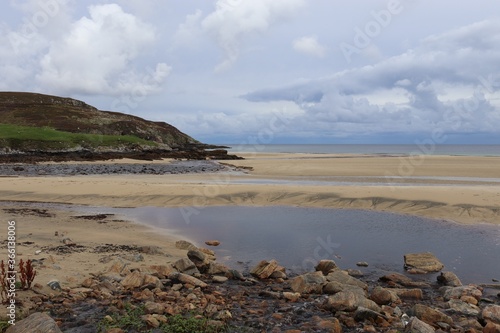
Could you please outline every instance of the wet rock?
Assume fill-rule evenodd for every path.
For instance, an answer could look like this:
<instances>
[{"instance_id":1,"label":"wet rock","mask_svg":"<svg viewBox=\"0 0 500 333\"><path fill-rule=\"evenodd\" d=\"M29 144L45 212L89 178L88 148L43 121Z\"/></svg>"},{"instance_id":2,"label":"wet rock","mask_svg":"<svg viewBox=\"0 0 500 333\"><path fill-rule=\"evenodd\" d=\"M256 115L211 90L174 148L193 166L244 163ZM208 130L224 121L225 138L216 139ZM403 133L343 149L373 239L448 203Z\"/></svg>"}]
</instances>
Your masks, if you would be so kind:
<instances>
[{"instance_id":1,"label":"wet rock","mask_svg":"<svg viewBox=\"0 0 500 333\"><path fill-rule=\"evenodd\" d=\"M420 289L408 289L397 288L393 289L390 289L400 298L405 299L418 300L422 300L423 298L423 291Z\"/></svg>"},{"instance_id":2,"label":"wet rock","mask_svg":"<svg viewBox=\"0 0 500 333\"><path fill-rule=\"evenodd\" d=\"M447 286L455 287L462 286L462 283L458 277L452 272L447 272L441 272L441 274L437 277L437 281L442 284L446 286Z\"/></svg>"},{"instance_id":3,"label":"wet rock","mask_svg":"<svg viewBox=\"0 0 500 333\"><path fill-rule=\"evenodd\" d=\"M366 298L364 294L350 291L343 291L329 297L325 305L325 308L334 312L341 311L353 312L360 307L364 307L373 311L380 312L381 308L374 302Z\"/></svg>"},{"instance_id":4,"label":"wet rock","mask_svg":"<svg viewBox=\"0 0 500 333\"><path fill-rule=\"evenodd\" d=\"M228 275L230 271L230 269L226 266L222 264L211 261L206 272L207 274L212 275Z\"/></svg>"},{"instance_id":5,"label":"wet rock","mask_svg":"<svg viewBox=\"0 0 500 333\"><path fill-rule=\"evenodd\" d=\"M203 273L204 272L208 270L210 261L205 253L197 249L195 250L189 250L187 254L188 258L193 262L198 270Z\"/></svg>"},{"instance_id":6,"label":"wet rock","mask_svg":"<svg viewBox=\"0 0 500 333\"><path fill-rule=\"evenodd\" d=\"M370 299L379 305L386 305L400 301L399 300L399 298L396 293L389 289L384 288L380 286L376 286L372 291L370 295Z\"/></svg>"},{"instance_id":7,"label":"wet rock","mask_svg":"<svg viewBox=\"0 0 500 333\"><path fill-rule=\"evenodd\" d=\"M356 286L361 288L367 290L368 286L367 284L360 280L350 276L345 272L338 270L336 271L330 272L326 277L327 281L332 282L338 282L342 284L344 284Z\"/></svg>"},{"instance_id":8,"label":"wet rock","mask_svg":"<svg viewBox=\"0 0 500 333\"><path fill-rule=\"evenodd\" d=\"M481 318L487 322L492 322L496 324L500 325L500 305L488 305L482 310L481 314Z\"/></svg>"},{"instance_id":9,"label":"wet rock","mask_svg":"<svg viewBox=\"0 0 500 333\"><path fill-rule=\"evenodd\" d=\"M428 252L424 253L418 253L408 254L404 255L405 269L409 270L412 269L420 270L427 273L432 272L437 272L441 270L444 266L432 253Z\"/></svg>"},{"instance_id":10,"label":"wet rock","mask_svg":"<svg viewBox=\"0 0 500 333\"><path fill-rule=\"evenodd\" d=\"M181 258L173 264L173 267L177 269L179 272L190 275L198 274L199 272L198 268L196 266L190 259L186 258Z\"/></svg>"},{"instance_id":11,"label":"wet rock","mask_svg":"<svg viewBox=\"0 0 500 333\"><path fill-rule=\"evenodd\" d=\"M278 267L279 266L277 261L273 259L269 261L263 260L256 265L250 272L250 274L260 279L265 279L269 278Z\"/></svg>"},{"instance_id":12,"label":"wet rock","mask_svg":"<svg viewBox=\"0 0 500 333\"><path fill-rule=\"evenodd\" d=\"M459 299L464 296L471 296L475 298L476 298L476 300L480 301L482 296L482 291L477 287L473 285L468 285L470 286L466 286L454 287L446 288L445 287L443 296L446 302L452 299Z\"/></svg>"},{"instance_id":13,"label":"wet rock","mask_svg":"<svg viewBox=\"0 0 500 333\"><path fill-rule=\"evenodd\" d=\"M476 306L462 301L457 299L451 299L445 304L449 307L448 311L456 313L463 315L474 316L478 316L480 312L480 308Z\"/></svg>"},{"instance_id":14,"label":"wet rock","mask_svg":"<svg viewBox=\"0 0 500 333\"><path fill-rule=\"evenodd\" d=\"M290 283L291 289L295 292L303 294L308 294L312 293L319 294L322 292L323 285L326 281L326 279L321 271L316 272L303 274L292 279Z\"/></svg>"},{"instance_id":15,"label":"wet rock","mask_svg":"<svg viewBox=\"0 0 500 333\"><path fill-rule=\"evenodd\" d=\"M44 313L37 312L32 314L26 318L17 322L6 330L6 333L62 333L57 324L51 317Z\"/></svg>"},{"instance_id":16,"label":"wet rock","mask_svg":"<svg viewBox=\"0 0 500 333\"><path fill-rule=\"evenodd\" d=\"M453 322L452 318L442 312L438 310L422 304L417 304L407 313L411 316L414 316L427 323L431 325L435 325L439 322L442 322L452 326Z\"/></svg>"},{"instance_id":17,"label":"wet rock","mask_svg":"<svg viewBox=\"0 0 500 333\"><path fill-rule=\"evenodd\" d=\"M285 272L285 268L281 266L278 266L278 269L273 272L270 277L270 278L275 279L287 279L287 276Z\"/></svg>"},{"instance_id":18,"label":"wet rock","mask_svg":"<svg viewBox=\"0 0 500 333\"><path fill-rule=\"evenodd\" d=\"M356 278L363 277L364 275L365 274L361 271L356 269L347 269L346 271L348 274L349 275Z\"/></svg>"},{"instance_id":19,"label":"wet rock","mask_svg":"<svg viewBox=\"0 0 500 333\"><path fill-rule=\"evenodd\" d=\"M337 269L337 267L336 263L332 260L320 260L316 266L315 269L317 271L321 271L324 275L328 275L331 271Z\"/></svg>"},{"instance_id":20,"label":"wet rock","mask_svg":"<svg viewBox=\"0 0 500 333\"><path fill-rule=\"evenodd\" d=\"M430 325L422 321L415 317L412 317L406 326L405 333L434 333L435 329Z\"/></svg>"},{"instance_id":21,"label":"wet rock","mask_svg":"<svg viewBox=\"0 0 500 333\"><path fill-rule=\"evenodd\" d=\"M189 242L184 240L180 240L175 243L176 248L183 250L196 250L197 248L196 246Z\"/></svg>"},{"instance_id":22,"label":"wet rock","mask_svg":"<svg viewBox=\"0 0 500 333\"><path fill-rule=\"evenodd\" d=\"M357 262L356 265L360 267L367 267L370 265L366 262Z\"/></svg>"},{"instance_id":23,"label":"wet rock","mask_svg":"<svg viewBox=\"0 0 500 333\"><path fill-rule=\"evenodd\" d=\"M406 276L402 274L396 273L390 273L383 276L378 280L385 282L387 282L391 287L399 286L409 287L426 288L430 285L424 282L417 282Z\"/></svg>"},{"instance_id":24,"label":"wet rock","mask_svg":"<svg viewBox=\"0 0 500 333\"><path fill-rule=\"evenodd\" d=\"M208 240L210 241L206 241L205 244L209 246L218 246L220 245L220 241L216 240Z\"/></svg>"},{"instance_id":25,"label":"wet rock","mask_svg":"<svg viewBox=\"0 0 500 333\"><path fill-rule=\"evenodd\" d=\"M176 280L182 283L192 285L196 287L206 288L208 285L204 282L192 276L182 273L177 272L175 273L170 274L168 278L172 280Z\"/></svg>"}]
</instances>

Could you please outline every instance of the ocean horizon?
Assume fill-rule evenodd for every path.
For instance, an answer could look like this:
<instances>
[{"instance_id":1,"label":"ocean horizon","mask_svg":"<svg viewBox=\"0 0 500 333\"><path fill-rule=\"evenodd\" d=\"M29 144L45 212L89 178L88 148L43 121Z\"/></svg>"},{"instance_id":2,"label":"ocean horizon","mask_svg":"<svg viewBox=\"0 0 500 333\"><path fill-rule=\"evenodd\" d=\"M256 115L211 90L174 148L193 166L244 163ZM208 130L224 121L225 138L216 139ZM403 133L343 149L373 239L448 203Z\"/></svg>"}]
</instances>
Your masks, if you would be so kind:
<instances>
[{"instance_id":1,"label":"ocean horizon","mask_svg":"<svg viewBox=\"0 0 500 333\"><path fill-rule=\"evenodd\" d=\"M409 155L439 155L472 156L500 156L500 145L480 145L476 144L466 145L451 144L445 145L436 145L428 144L424 145L410 144L256 144L252 145L246 144L226 144L224 145L231 148L227 150L231 153L293 153L334 154L352 154Z\"/></svg>"}]
</instances>

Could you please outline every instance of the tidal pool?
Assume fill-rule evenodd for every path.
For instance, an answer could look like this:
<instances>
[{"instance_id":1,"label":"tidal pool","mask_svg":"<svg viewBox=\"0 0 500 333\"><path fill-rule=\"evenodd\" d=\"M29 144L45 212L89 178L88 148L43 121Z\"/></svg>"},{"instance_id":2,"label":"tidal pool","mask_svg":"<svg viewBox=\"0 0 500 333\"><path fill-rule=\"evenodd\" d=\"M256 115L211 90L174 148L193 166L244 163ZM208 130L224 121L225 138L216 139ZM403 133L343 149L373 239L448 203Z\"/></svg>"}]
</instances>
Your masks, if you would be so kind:
<instances>
[{"instance_id":1,"label":"tidal pool","mask_svg":"<svg viewBox=\"0 0 500 333\"><path fill-rule=\"evenodd\" d=\"M261 207L249 206L216 206L199 208L192 207L172 208L146 207L114 210L144 224L165 229L174 235L193 241L199 246L204 246L204 241L214 239L221 241L221 245L215 248L218 260L236 268L245 269L264 259L277 259L279 263L295 273L310 271L320 259L332 259L343 269L356 268L356 262L367 261L370 266L360 269L369 275L385 271L404 272L403 254L418 252L433 252L445 265L445 270L453 271L466 283L491 283L493 279L500 279L500 226L484 224L468 226L450 222L389 213L361 210L324 209L281 206ZM104 210L109 213L110 208Z\"/></svg>"}]
</instances>

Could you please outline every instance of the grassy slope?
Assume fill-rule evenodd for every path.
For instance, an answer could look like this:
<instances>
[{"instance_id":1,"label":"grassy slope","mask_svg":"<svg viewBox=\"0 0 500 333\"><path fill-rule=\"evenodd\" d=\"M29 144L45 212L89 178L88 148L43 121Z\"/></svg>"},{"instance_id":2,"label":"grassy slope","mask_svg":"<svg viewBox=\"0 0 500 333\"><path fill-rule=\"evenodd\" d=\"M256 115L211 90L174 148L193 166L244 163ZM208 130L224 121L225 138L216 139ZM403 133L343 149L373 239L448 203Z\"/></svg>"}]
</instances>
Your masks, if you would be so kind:
<instances>
[{"instance_id":1,"label":"grassy slope","mask_svg":"<svg viewBox=\"0 0 500 333\"><path fill-rule=\"evenodd\" d=\"M60 131L45 127L32 127L7 124L0 124L0 147L9 147L13 149L32 147L32 149L48 148L49 149L68 149L80 146L84 148L111 147L117 147L125 145L133 145L156 146L156 143L149 141L130 135L122 135L124 136L114 135L83 134Z\"/></svg>"}]
</instances>

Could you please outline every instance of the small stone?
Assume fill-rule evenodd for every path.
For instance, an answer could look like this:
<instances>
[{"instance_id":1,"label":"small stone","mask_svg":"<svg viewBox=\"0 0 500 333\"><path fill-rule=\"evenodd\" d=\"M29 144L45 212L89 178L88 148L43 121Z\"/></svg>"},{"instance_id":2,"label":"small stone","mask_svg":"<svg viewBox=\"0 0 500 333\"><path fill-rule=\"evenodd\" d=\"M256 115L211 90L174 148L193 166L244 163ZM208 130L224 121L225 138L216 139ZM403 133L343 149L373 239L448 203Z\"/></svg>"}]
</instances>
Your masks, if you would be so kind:
<instances>
[{"instance_id":1,"label":"small stone","mask_svg":"<svg viewBox=\"0 0 500 333\"><path fill-rule=\"evenodd\" d=\"M399 298L396 293L395 293L389 289L384 288L379 286L376 286L372 291L370 297L371 301L372 300L379 305L386 305L399 301Z\"/></svg>"},{"instance_id":2,"label":"small stone","mask_svg":"<svg viewBox=\"0 0 500 333\"><path fill-rule=\"evenodd\" d=\"M30 333L37 332L58 333L62 333L57 324L51 317L44 313L38 312L32 314L26 318L15 323L15 325L11 325L6 331L6 333Z\"/></svg>"},{"instance_id":3,"label":"small stone","mask_svg":"<svg viewBox=\"0 0 500 333\"><path fill-rule=\"evenodd\" d=\"M447 305L451 311L459 314L471 316L475 316L479 315L480 311L480 308L474 305L456 299L452 299L447 302Z\"/></svg>"},{"instance_id":4,"label":"small stone","mask_svg":"<svg viewBox=\"0 0 500 333\"><path fill-rule=\"evenodd\" d=\"M55 280L52 280L47 283L47 285L53 290L62 290L61 286L59 281Z\"/></svg>"},{"instance_id":5,"label":"small stone","mask_svg":"<svg viewBox=\"0 0 500 333\"><path fill-rule=\"evenodd\" d=\"M145 312L148 314L163 314L165 309L165 308L162 304L149 301L147 301L144 305Z\"/></svg>"},{"instance_id":6,"label":"small stone","mask_svg":"<svg viewBox=\"0 0 500 333\"><path fill-rule=\"evenodd\" d=\"M370 265L366 262L362 261L363 262L357 262L356 265L360 267L367 267Z\"/></svg>"},{"instance_id":7,"label":"small stone","mask_svg":"<svg viewBox=\"0 0 500 333\"><path fill-rule=\"evenodd\" d=\"M250 274L260 279L265 279L269 278L272 274L278 267L279 266L277 261L273 259L269 261L263 260L256 265L250 272Z\"/></svg>"},{"instance_id":8,"label":"small stone","mask_svg":"<svg viewBox=\"0 0 500 333\"><path fill-rule=\"evenodd\" d=\"M462 283L458 277L452 272L441 272L441 274L437 277L437 281L442 284L446 286L456 287L461 286L462 286Z\"/></svg>"},{"instance_id":9,"label":"small stone","mask_svg":"<svg viewBox=\"0 0 500 333\"><path fill-rule=\"evenodd\" d=\"M171 273L168 278L172 280L176 280L180 282L185 284L189 284L196 287L205 288L208 286L206 283L192 276L186 274L180 273Z\"/></svg>"},{"instance_id":10,"label":"small stone","mask_svg":"<svg viewBox=\"0 0 500 333\"><path fill-rule=\"evenodd\" d=\"M177 269L179 272L184 273L189 275L193 275L199 273L199 271L195 264L189 259L187 258L183 258L176 261L173 265L173 267Z\"/></svg>"},{"instance_id":11,"label":"small stone","mask_svg":"<svg viewBox=\"0 0 500 333\"><path fill-rule=\"evenodd\" d=\"M291 280L290 284L291 288L294 292L307 294L312 293L320 294L322 291L323 285L326 281L326 280L321 271L318 271L313 273L308 273L298 276Z\"/></svg>"},{"instance_id":12,"label":"small stone","mask_svg":"<svg viewBox=\"0 0 500 333\"><path fill-rule=\"evenodd\" d=\"M197 247L191 243L187 241L183 240L180 240L175 243L176 248L183 250L192 250L197 249Z\"/></svg>"},{"instance_id":13,"label":"small stone","mask_svg":"<svg viewBox=\"0 0 500 333\"><path fill-rule=\"evenodd\" d=\"M435 329L430 325L422 321L415 317L412 317L406 326L405 333L434 333Z\"/></svg>"},{"instance_id":14,"label":"small stone","mask_svg":"<svg viewBox=\"0 0 500 333\"><path fill-rule=\"evenodd\" d=\"M134 271L126 276L121 282L121 285L126 289L132 289L141 287L143 284L144 278L144 274L141 273L137 271Z\"/></svg>"},{"instance_id":15,"label":"small stone","mask_svg":"<svg viewBox=\"0 0 500 333\"><path fill-rule=\"evenodd\" d=\"M283 293L283 297L287 300L291 302L297 302L300 298L301 294L300 293L284 292Z\"/></svg>"},{"instance_id":16,"label":"small stone","mask_svg":"<svg viewBox=\"0 0 500 333\"><path fill-rule=\"evenodd\" d=\"M224 283L228 281L228 278L224 276L213 276L212 279L213 282L218 283Z\"/></svg>"},{"instance_id":17,"label":"small stone","mask_svg":"<svg viewBox=\"0 0 500 333\"><path fill-rule=\"evenodd\" d=\"M157 318L150 314L148 314L141 317L142 320L147 323L147 325L154 328L158 328L160 325L160 323Z\"/></svg>"},{"instance_id":18,"label":"small stone","mask_svg":"<svg viewBox=\"0 0 500 333\"><path fill-rule=\"evenodd\" d=\"M220 245L220 241L216 240L208 240L210 241L206 241L205 244L209 246L213 246L215 247Z\"/></svg>"},{"instance_id":19,"label":"small stone","mask_svg":"<svg viewBox=\"0 0 500 333\"><path fill-rule=\"evenodd\" d=\"M319 261L315 268L316 271L320 271L325 275L327 275L332 271L336 269L337 269L337 267L336 263L332 260L328 260L324 259Z\"/></svg>"},{"instance_id":20,"label":"small stone","mask_svg":"<svg viewBox=\"0 0 500 333\"><path fill-rule=\"evenodd\" d=\"M438 310L425 305L420 304L416 304L411 310L408 314L415 316L421 320L431 325L436 325L440 322L446 323L446 324L450 325L454 324L452 318Z\"/></svg>"}]
</instances>

